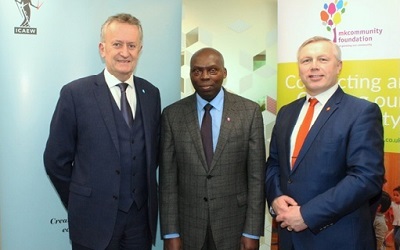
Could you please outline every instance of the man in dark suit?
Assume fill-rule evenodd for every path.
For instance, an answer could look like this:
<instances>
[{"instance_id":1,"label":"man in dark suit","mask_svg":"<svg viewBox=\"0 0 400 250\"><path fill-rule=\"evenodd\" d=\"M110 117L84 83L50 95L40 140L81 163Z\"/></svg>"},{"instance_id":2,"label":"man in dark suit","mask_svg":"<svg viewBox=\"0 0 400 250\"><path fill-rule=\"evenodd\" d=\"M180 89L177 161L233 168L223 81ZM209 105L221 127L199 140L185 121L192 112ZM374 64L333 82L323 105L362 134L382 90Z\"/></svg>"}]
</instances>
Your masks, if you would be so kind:
<instances>
[{"instance_id":1,"label":"man in dark suit","mask_svg":"<svg viewBox=\"0 0 400 250\"><path fill-rule=\"evenodd\" d=\"M265 162L265 149L262 118L260 108L256 103L228 92L221 87L227 73L222 55L216 49L205 48L196 52L191 59L190 68L190 77L196 93L175 103L164 109L162 117L160 172L160 206L161 228L165 249L208 250L259 249L259 236L263 235L265 210L264 184ZM206 104L211 104L210 114L212 123L209 142L203 141L201 133ZM209 157L207 144L211 152Z\"/></svg>"},{"instance_id":2,"label":"man in dark suit","mask_svg":"<svg viewBox=\"0 0 400 250\"><path fill-rule=\"evenodd\" d=\"M370 210L369 201L381 191L384 173L383 156L383 138L382 117L379 107L374 103L345 94L337 83L338 78L342 65L340 48L330 40L322 37L313 37L302 44L298 51L298 60L299 74L308 95L282 107L278 114L272 135L266 173L266 195L270 210L279 224L279 250L335 250L339 249L354 250L374 249L373 217ZM315 98L316 102L310 128L301 147L296 147L299 135L310 105L308 100Z\"/></svg>"},{"instance_id":3,"label":"man in dark suit","mask_svg":"<svg viewBox=\"0 0 400 250\"><path fill-rule=\"evenodd\" d=\"M46 171L68 212L69 231L73 250L89 249L151 249L151 244L155 242L158 209L157 198L156 167L157 168L161 110L159 90L147 81L133 75L142 47L142 28L139 20L128 14L119 14L108 18L102 27L99 51L106 64L105 70L99 74L75 80L62 88L59 100L50 125L50 133L44 154L44 160Z\"/></svg>"}]
</instances>

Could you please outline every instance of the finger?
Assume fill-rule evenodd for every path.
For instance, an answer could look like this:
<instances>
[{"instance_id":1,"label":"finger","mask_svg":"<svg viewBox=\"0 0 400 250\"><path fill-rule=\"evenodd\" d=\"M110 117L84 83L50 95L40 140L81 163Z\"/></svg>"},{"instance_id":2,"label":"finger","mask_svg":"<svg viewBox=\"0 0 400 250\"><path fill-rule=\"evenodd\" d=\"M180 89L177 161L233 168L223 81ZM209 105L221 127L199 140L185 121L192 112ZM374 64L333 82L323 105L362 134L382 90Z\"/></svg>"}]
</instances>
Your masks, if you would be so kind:
<instances>
[{"instance_id":1,"label":"finger","mask_svg":"<svg viewBox=\"0 0 400 250\"><path fill-rule=\"evenodd\" d=\"M293 206L297 206L297 202L292 198L288 196L286 196L285 199L285 201L288 205Z\"/></svg>"}]
</instances>

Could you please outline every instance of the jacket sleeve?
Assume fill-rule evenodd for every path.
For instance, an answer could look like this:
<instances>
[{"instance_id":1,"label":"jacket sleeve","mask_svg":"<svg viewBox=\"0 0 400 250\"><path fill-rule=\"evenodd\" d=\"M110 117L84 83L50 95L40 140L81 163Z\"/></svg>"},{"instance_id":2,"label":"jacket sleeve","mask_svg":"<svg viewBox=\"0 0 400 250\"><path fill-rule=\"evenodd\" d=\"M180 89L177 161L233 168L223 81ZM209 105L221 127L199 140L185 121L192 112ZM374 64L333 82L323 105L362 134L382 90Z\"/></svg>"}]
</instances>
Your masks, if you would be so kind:
<instances>
[{"instance_id":1,"label":"jacket sleeve","mask_svg":"<svg viewBox=\"0 0 400 250\"><path fill-rule=\"evenodd\" d=\"M44 153L44 163L45 169L65 208L68 208L69 185L70 185L72 169L74 164L74 157L75 153L77 132L75 114L75 109L71 91L65 86L61 91L59 99L51 121L50 128L49 138L48 138Z\"/></svg>"}]
</instances>

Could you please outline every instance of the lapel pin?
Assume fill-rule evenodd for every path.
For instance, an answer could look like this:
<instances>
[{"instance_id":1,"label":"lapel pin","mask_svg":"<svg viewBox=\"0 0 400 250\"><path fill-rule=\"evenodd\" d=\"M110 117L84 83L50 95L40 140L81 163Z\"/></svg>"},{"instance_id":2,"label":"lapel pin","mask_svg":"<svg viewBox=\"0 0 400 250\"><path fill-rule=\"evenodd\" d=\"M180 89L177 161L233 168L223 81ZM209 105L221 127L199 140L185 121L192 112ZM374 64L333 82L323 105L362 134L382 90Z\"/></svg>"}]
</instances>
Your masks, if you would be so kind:
<instances>
[{"instance_id":1,"label":"lapel pin","mask_svg":"<svg viewBox=\"0 0 400 250\"><path fill-rule=\"evenodd\" d=\"M231 118L230 120L230 117L227 117L227 121L230 122Z\"/></svg>"},{"instance_id":2,"label":"lapel pin","mask_svg":"<svg viewBox=\"0 0 400 250\"><path fill-rule=\"evenodd\" d=\"M327 106L326 111L328 111L332 108L328 107Z\"/></svg>"},{"instance_id":3,"label":"lapel pin","mask_svg":"<svg viewBox=\"0 0 400 250\"><path fill-rule=\"evenodd\" d=\"M145 93L145 91L146 90L142 89L142 92Z\"/></svg>"}]
</instances>

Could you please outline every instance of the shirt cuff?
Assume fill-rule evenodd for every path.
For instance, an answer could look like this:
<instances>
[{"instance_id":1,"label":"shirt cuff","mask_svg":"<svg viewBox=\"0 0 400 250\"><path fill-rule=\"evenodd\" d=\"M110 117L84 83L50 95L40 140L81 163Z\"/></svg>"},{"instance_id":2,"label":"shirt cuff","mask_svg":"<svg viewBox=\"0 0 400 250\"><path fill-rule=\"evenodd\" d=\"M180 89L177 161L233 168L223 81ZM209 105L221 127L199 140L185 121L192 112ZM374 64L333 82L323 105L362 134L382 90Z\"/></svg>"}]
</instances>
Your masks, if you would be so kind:
<instances>
[{"instance_id":1,"label":"shirt cuff","mask_svg":"<svg viewBox=\"0 0 400 250\"><path fill-rule=\"evenodd\" d=\"M170 234L164 235L165 236L162 238L167 239L177 238L181 236L177 233L172 233L174 234ZM245 233L241 234L245 237L252 239L258 239L261 237L257 236L248 234Z\"/></svg>"},{"instance_id":2,"label":"shirt cuff","mask_svg":"<svg viewBox=\"0 0 400 250\"><path fill-rule=\"evenodd\" d=\"M257 240L261 237L253 235L244 233L242 235L245 237L252 239L255 239Z\"/></svg>"},{"instance_id":3,"label":"shirt cuff","mask_svg":"<svg viewBox=\"0 0 400 250\"><path fill-rule=\"evenodd\" d=\"M180 236L178 233L173 233L171 234L167 234L163 236L163 239L169 239L181 237Z\"/></svg>"}]
</instances>

